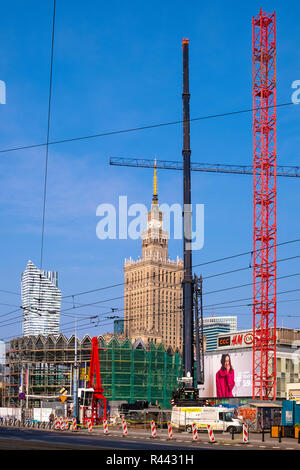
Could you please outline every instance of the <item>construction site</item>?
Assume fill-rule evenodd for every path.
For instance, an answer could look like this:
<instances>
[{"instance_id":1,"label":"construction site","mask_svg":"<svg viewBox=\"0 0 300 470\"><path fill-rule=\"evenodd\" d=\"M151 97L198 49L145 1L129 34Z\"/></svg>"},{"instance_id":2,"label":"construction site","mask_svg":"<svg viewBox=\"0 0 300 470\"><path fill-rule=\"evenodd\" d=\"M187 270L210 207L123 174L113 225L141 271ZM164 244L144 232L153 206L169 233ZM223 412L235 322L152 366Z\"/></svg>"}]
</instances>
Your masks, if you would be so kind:
<instances>
[{"instance_id":1,"label":"construction site","mask_svg":"<svg viewBox=\"0 0 300 470\"><path fill-rule=\"evenodd\" d=\"M129 339L119 341L116 337L107 342L99 336L101 380L105 396L109 402L120 402L133 403L140 399L170 409L172 392L177 385L177 378L182 374L182 360L181 355L170 350L166 351L163 346L151 343L147 349L142 341L136 341L133 345ZM51 404L60 400L59 390L63 388L67 391L67 401L69 406L73 403L74 381L75 337L66 338L63 334L57 338L40 336L17 338L12 341L7 352L7 372L3 400L6 407L20 407L19 392L20 379L23 375L27 409L43 406L51 409ZM78 388L86 388L88 383L92 344L92 339L87 335L81 340L77 339Z\"/></svg>"}]
</instances>

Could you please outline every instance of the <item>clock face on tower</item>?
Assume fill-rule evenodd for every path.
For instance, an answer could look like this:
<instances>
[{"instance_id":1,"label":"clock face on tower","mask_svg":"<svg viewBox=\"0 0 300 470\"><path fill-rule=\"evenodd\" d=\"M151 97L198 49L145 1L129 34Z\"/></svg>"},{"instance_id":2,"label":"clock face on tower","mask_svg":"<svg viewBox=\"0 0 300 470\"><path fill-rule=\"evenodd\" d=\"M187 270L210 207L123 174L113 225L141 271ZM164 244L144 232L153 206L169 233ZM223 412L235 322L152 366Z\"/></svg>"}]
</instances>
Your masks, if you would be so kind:
<instances>
[{"instance_id":1,"label":"clock face on tower","mask_svg":"<svg viewBox=\"0 0 300 470\"><path fill-rule=\"evenodd\" d=\"M161 227L161 223L160 222L156 220L153 220L149 222L149 228L159 228Z\"/></svg>"}]
</instances>

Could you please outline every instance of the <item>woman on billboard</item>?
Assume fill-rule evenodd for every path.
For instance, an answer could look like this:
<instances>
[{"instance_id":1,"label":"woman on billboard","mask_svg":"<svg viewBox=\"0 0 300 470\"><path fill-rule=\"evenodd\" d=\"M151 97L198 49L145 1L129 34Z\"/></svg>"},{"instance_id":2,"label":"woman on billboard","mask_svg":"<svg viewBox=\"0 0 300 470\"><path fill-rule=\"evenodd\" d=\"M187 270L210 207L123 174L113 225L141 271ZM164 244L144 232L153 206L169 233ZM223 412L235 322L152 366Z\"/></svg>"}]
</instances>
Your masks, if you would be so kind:
<instances>
[{"instance_id":1,"label":"woman on billboard","mask_svg":"<svg viewBox=\"0 0 300 470\"><path fill-rule=\"evenodd\" d=\"M221 358L221 366L220 370L216 373L216 383L217 397L225 397L223 398L233 397L232 391L235 385L234 376L234 371L231 364L230 356L227 354L223 354Z\"/></svg>"}]
</instances>

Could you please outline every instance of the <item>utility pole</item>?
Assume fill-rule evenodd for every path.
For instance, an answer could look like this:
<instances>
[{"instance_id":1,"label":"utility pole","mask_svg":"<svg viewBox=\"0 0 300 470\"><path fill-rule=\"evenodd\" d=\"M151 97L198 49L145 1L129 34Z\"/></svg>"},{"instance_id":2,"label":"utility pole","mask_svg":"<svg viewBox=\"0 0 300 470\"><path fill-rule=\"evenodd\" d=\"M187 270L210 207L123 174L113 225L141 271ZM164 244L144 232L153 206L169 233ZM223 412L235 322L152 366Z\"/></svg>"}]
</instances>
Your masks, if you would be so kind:
<instances>
[{"instance_id":1,"label":"utility pole","mask_svg":"<svg viewBox=\"0 0 300 470\"><path fill-rule=\"evenodd\" d=\"M184 204L183 217L183 241L184 263L183 294L183 375L185 379L185 388L193 388L194 359L193 348L194 339L193 314L193 290L192 267L192 251L191 247L192 231L191 191L191 176L190 159L191 155L190 142L190 114L189 103L190 99L189 86L189 39L183 39L182 47L183 51L183 91L182 95L183 105L183 149L182 153L183 157L183 200Z\"/></svg>"}]
</instances>

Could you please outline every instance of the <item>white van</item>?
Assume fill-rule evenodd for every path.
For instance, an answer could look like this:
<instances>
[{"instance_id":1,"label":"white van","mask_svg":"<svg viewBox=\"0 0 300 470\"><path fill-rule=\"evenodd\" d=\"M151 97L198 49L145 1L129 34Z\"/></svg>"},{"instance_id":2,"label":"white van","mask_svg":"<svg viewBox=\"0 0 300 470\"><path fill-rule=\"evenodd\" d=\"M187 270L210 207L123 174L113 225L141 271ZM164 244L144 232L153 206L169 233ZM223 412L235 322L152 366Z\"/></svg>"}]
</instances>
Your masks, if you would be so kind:
<instances>
[{"instance_id":1,"label":"white van","mask_svg":"<svg viewBox=\"0 0 300 470\"><path fill-rule=\"evenodd\" d=\"M243 424L241 420L234 417L234 408L229 408L220 406L218 407L181 407L173 406L172 410L171 421L173 428L180 430L185 430L192 433L192 424L196 423L198 430L206 430L206 426L210 425L214 431L225 431L238 433L242 432Z\"/></svg>"}]
</instances>

